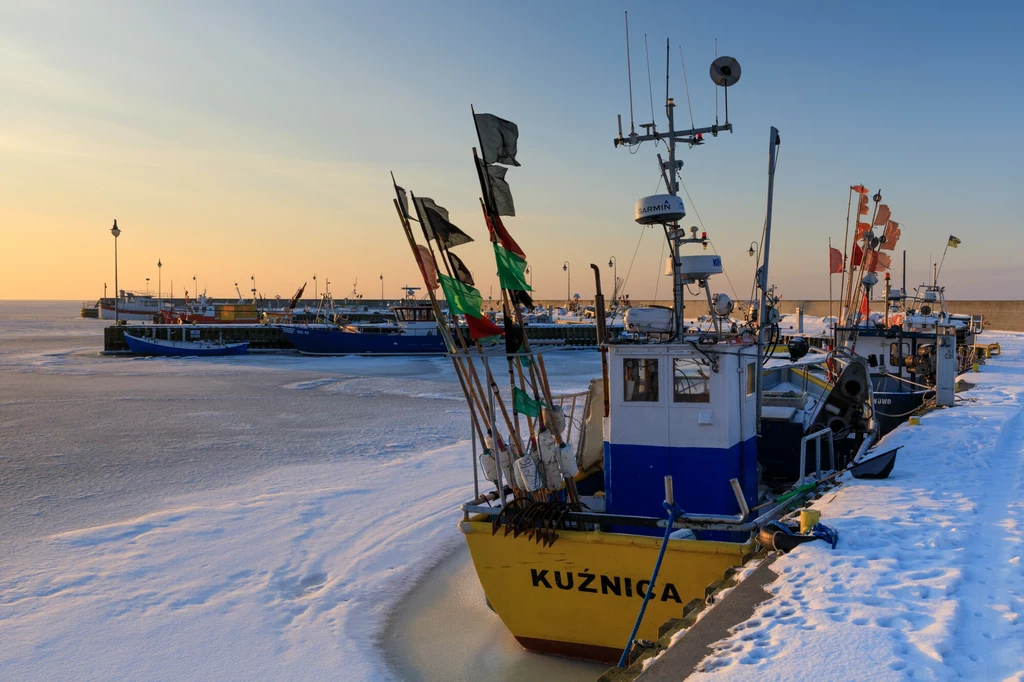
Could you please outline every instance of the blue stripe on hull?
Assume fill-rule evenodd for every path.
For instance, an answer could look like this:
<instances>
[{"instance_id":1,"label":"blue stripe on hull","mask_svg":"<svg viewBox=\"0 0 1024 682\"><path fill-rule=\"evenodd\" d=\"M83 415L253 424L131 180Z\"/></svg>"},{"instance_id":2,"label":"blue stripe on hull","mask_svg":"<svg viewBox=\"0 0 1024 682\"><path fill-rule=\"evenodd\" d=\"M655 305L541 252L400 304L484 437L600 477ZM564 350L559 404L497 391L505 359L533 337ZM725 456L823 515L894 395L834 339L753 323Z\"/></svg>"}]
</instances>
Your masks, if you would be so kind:
<instances>
[{"instance_id":1,"label":"blue stripe on hull","mask_svg":"<svg viewBox=\"0 0 1024 682\"><path fill-rule=\"evenodd\" d=\"M757 493L757 450L756 437L727 448L707 448L648 446L604 443L606 507L609 513L663 517L667 516L664 506L664 475L672 475L675 499L678 506L686 512L695 513L735 515L740 511L729 482L733 478L738 479L748 504L754 507ZM710 538L706 532L700 536Z\"/></svg>"},{"instance_id":2,"label":"blue stripe on hull","mask_svg":"<svg viewBox=\"0 0 1024 682\"><path fill-rule=\"evenodd\" d=\"M440 335L422 336L399 334L381 334L343 331L343 330L307 328L300 326L281 326L282 331L300 353L312 355L396 355L443 354L447 351Z\"/></svg>"}]
</instances>

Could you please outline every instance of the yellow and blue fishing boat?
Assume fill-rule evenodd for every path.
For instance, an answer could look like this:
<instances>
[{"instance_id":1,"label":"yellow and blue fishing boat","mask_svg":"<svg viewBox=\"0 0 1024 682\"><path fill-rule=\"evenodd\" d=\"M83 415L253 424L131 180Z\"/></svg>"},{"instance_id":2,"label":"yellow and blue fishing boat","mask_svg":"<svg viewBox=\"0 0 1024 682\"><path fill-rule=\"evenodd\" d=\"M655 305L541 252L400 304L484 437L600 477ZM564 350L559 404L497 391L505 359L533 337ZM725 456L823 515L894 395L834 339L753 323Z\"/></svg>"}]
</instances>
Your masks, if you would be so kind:
<instances>
[{"instance_id":1,"label":"yellow and blue fishing boat","mask_svg":"<svg viewBox=\"0 0 1024 682\"><path fill-rule=\"evenodd\" d=\"M523 336L520 303L528 285L509 267L525 268L525 256L500 221L502 199L494 188L506 169L492 170L495 162L515 165L517 126L488 114L475 114L483 155L477 161L485 214L495 247L504 305L506 354L484 353L476 342L445 332L445 342L469 404L481 473L472 500L462 505L461 528L489 605L516 639L529 650L614 663L638 640L655 640L663 623L682 616L683 607L753 551L756 531L799 498L759 505L767 490L762 460L771 462L794 483L816 479L870 445L874 428L866 363L853 357L834 357L837 376L809 371L807 344L792 343L789 361L769 363L764 351L780 338L776 300L768 283L772 198L778 130L770 132L768 205L757 285L760 300L744 321L731 318L735 306L725 293L712 296L709 280L723 269L719 255L682 253L687 245L708 246L706 235L680 227L686 211L679 192L677 144L702 145L705 136L732 131L731 123L676 131L673 99L666 100L667 133L650 124L645 135L618 133L615 146L635 147L646 141L665 141L669 159L658 164L669 192L641 199L635 206L636 223L663 228L669 247L674 309L633 309L625 313L626 333L610 338L598 314L603 375L592 383L582 410L550 393L542 354L531 351ZM416 245L404 191L396 185L396 209L425 278L436 319L442 320L432 275L440 278L449 306L472 316L472 289L449 258L452 226L423 200L413 198L428 247ZM683 291L692 284L704 290L712 325L699 330L685 323ZM724 56L712 64L712 79L726 89L738 82L739 64ZM497 383L506 360L509 385L503 394ZM598 268L596 272L597 310L604 310ZM501 333L494 325L483 334Z\"/></svg>"}]
</instances>

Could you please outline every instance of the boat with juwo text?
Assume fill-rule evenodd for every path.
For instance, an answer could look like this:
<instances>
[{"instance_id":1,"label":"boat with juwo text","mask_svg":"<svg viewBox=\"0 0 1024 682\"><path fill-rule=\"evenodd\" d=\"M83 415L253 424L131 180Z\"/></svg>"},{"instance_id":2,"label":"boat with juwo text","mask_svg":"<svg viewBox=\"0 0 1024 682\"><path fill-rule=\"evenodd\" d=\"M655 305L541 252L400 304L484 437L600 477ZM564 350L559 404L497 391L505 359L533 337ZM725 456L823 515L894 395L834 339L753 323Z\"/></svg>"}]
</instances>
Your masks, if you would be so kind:
<instances>
[{"instance_id":1,"label":"boat with juwo text","mask_svg":"<svg viewBox=\"0 0 1024 682\"><path fill-rule=\"evenodd\" d=\"M841 351L812 358L805 342L790 344L791 362L764 367L766 346L779 336L777 303L768 281L777 130L770 130L768 192L763 249L756 284L760 299L757 318L726 325L734 305L725 294L711 295L710 280L724 269L719 255L684 253L688 246L708 244L706 233L680 225L687 212L679 194L678 144L700 149L707 139L732 130L731 124L676 130L674 100L666 98L667 131L645 123L646 134L619 132L614 144L634 150L647 141L665 142L668 158L658 163L668 193L643 198L635 205L635 222L663 231L669 249L674 305L669 312L626 314L629 333L610 337L601 314L597 314L603 374L592 383L582 409L552 391L543 358L524 335L522 313L531 288L525 280L526 254L501 221L515 214L506 174L517 162L518 126L494 115L473 113L480 147L472 151L501 289L504 327L498 327L481 314L481 296L453 249L473 239L452 223L445 208L396 184L394 206L429 293L432 309L469 407L476 461L474 497L463 505L460 525L489 605L516 639L529 650L608 662L621 661L638 640L656 639L662 623L682 616L683 607L754 550L756 532L848 461L862 459L875 437L866 362ZM695 285L703 291L714 328L696 331L684 324L683 289ZM807 483L781 502L760 472L767 459L791 478L780 485ZM723 56L711 65L712 80L726 92L740 79L739 63ZM809 363L828 361L837 369L823 380L809 381ZM465 315L468 329L443 325L442 291L450 313ZM483 338L503 337L505 354L483 351ZM595 265L596 309L604 311L599 268Z\"/></svg>"},{"instance_id":2,"label":"boat with juwo text","mask_svg":"<svg viewBox=\"0 0 1024 682\"><path fill-rule=\"evenodd\" d=\"M893 220L889 206L883 203L880 190L872 196L873 210L869 198L869 190L861 183L850 187L850 207L856 196L856 225L851 255L830 247L830 274L843 274L839 323L833 328L834 344L865 358L870 368L876 417L882 437L930 404L952 404L955 376L983 359L975 357L976 336L983 330L982 316L949 314L945 304L944 288L938 285L939 264L935 264L931 283L920 285L912 299L906 295L906 254L904 250L904 280L901 288L893 288L891 280L891 256L902 233L901 225ZM870 305L874 290L881 282L884 306L883 312L871 312ZM959 246L960 240L950 234L947 248Z\"/></svg>"}]
</instances>

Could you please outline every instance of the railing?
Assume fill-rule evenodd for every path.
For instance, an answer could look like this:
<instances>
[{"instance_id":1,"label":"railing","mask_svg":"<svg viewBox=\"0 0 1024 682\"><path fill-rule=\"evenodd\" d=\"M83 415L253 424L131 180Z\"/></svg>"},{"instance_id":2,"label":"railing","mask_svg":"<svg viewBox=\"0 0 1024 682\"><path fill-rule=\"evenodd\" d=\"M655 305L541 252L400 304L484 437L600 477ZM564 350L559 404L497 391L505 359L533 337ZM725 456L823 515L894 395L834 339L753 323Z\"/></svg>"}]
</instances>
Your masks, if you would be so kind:
<instances>
[{"instance_id":1,"label":"railing","mask_svg":"<svg viewBox=\"0 0 1024 682\"><path fill-rule=\"evenodd\" d=\"M800 477L797 483L797 487L807 482L806 471L806 465L807 445L812 439L815 443L815 459L816 465L814 481L820 480L822 475L821 468L821 439L827 436L831 469L835 471L835 456L833 439L831 438L832 432L829 428L824 427L816 431L808 434L801 439L800 462Z\"/></svg>"},{"instance_id":2,"label":"railing","mask_svg":"<svg viewBox=\"0 0 1024 682\"><path fill-rule=\"evenodd\" d=\"M580 458L583 451L586 430L585 419L590 407L590 391L585 391L551 396L555 406L561 407L566 426L562 435L563 442L573 443L575 447L574 453L577 460L577 465L580 465ZM576 411L578 403L582 403L580 417L576 419Z\"/></svg>"}]
</instances>

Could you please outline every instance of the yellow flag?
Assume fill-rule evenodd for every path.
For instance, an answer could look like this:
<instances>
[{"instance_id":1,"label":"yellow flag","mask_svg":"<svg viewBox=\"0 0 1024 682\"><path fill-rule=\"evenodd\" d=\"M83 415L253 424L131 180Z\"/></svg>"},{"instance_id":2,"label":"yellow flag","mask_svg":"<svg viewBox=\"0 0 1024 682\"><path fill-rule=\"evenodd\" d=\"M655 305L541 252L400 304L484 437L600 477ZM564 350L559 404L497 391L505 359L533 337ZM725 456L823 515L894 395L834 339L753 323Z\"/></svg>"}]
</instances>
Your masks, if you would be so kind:
<instances>
[{"instance_id":1,"label":"yellow flag","mask_svg":"<svg viewBox=\"0 0 1024 682\"><path fill-rule=\"evenodd\" d=\"M960 239L952 235L950 235L948 242L948 247L957 248L961 241Z\"/></svg>"}]
</instances>

